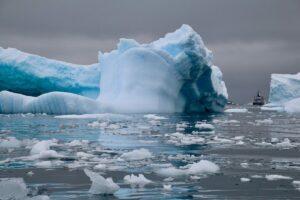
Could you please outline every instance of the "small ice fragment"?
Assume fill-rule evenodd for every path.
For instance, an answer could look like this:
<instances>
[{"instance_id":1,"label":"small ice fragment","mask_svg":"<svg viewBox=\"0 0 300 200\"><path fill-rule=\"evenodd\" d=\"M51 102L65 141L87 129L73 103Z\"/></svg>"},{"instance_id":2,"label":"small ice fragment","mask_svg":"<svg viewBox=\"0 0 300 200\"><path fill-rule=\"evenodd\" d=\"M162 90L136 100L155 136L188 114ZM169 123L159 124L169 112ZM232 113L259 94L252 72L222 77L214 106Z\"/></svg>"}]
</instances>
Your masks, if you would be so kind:
<instances>
[{"instance_id":1,"label":"small ice fragment","mask_svg":"<svg viewBox=\"0 0 300 200\"><path fill-rule=\"evenodd\" d=\"M214 130L214 126L210 124L205 123L201 123L197 122L195 126L195 128L199 129L201 131L213 131Z\"/></svg>"},{"instance_id":2,"label":"small ice fragment","mask_svg":"<svg viewBox=\"0 0 300 200\"><path fill-rule=\"evenodd\" d=\"M0 178L0 199L3 200L21 200L26 199L27 193L29 192L23 179L24 178Z\"/></svg>"},{"instance_id":3,"label":"small ice fragment","mask_svg":"<svg viewBox=\"0 0 300 200\"><path fill-rule=\"evenodd\" d=\"M51 161L43 161L35 163L35 166L39 168L51 168L52 165Z\"/></svg>"},{"instance_id":4,"label":"small ice fragment","mask_svg":"<svg viewBox=\"0 0 300 200\"><path fill-rule=\"evenodd\" d=\"M290 140L287 138L283 138L285 139L281 142L276 144L277 147L284 148L290 148L294 146L295 145L291 144Z\"/></svg>"},{"instance_id":5,"label":"small ice fragment","mask_svg":"<svg viewBox=\"0 0 300 200\"><path fill-rule=\"evenodd\" d=\"M0 148L8 148L6 149L13 148L19 148L21 145L21 141L20 141L14 137L8 137L4 139L0 139Z\"/></svg>"},{"instance_id":6,"label":"small ice fragment","mask_svg":"<svg viewBox=\"0 0 300 200\"><path fill-rule=\"evenodd\" d=\"M95 168L93 169L98 170L102 170L106 169L106 165L104 164L99 164L93 167Z\"/></svg>"},{"instance_id":7,"label":"small ice fragment","mask_svg":"<svg viewBox=\"0 0 300 200\"><path fill-rule=\"evenodd\" d=\"M56 143L51 140L44 140L39 142L38 142L34 145L33 146L30 152L31 155L36 154L38 154L42 152L51 149L49 148L55 144Z\"/></svg>"},{"instance_id":8,"label":"small ice fragment","mask_svg":"<svg viewBox=\"0 0 300 200\"><path fill-rule=\"evenodd\" d=\"M100 175L87 169L84 169L85 174L89 177L92 182L92 184L89 190L89 193L94 194L113 194L117 191L118 191L120 187L115 183L114 182L112 178L108 178L106 179Z\"/></svg>"},{"instance_id":9,"label":"small ice fragment","mask_svg":"<svg viewBox=\"0 0 300 200\"><path fill-rule=\"evenodd\" d=\"M34 172L30 171L26 173L28 176L33 176L34 174Z\"/></svg>"},{"instance_id":10,"label":"small ice fragment","mask_svg":"<svg viewBox=\"0 0 300 200\"><path fill-rule=\"evenodd\" d=\"M141 188L145 186L147 184L151 183L152 181L146 178L143 174L138 174L140 175L136 176L133 174L129 175L126 175L124 178L124 182L131 185L131 187L135 187L137 186Z\"/></svg>"},{"instance_id":11,"label":"small ice fragment","mask_svg":"<svg viewBox=\"0 0 300 200\"><path fill-rule=\"evenodd\" d=\"M282 180L288 180L293 179L291 177L287 176L272 174L274 175L266 175L265 178L269 181L280 180L284 179Z\"/></svg>"},{"instance_id":12,"label":"small ice fragment","mask_svg":"<svg viewBox=\"0 0 300 200\"><path fill-rule=\"evenodd\" d=\"M248 178L243 177L239 179L241 180L239 181L244 182L249 182L251 180Z\"/></svg>"},{"instance_id":13,"label":"small ice fragment","mask_svg":"<svg viewBox=\"0 0 300 200\"><path fill-rule=\"evenodd\" d=\"M171 182L175 179L173 177L169 177L164 179L163 180L163 181L167 182Z\"/></svg>"},{"instance_id":14,"label":"small ice fragment","mask_svg":"<svg viewBox=\"0 0 300 200\"><path fill-rule=\"evenodd\" d=\"M168 118L161 116L160 116L153 114L148 114L143 116L146 117L144 118L155 120L163 120Z\"/></svg>"},{"instance_id":15,"label":"small ice fragment","mask_svg":"<svg viewBox=\"0 0 300 200\"><path fill-rule=\"evenodd\" d=\"M298 180L294 180L292 183L295 188L300 191L300 181Z\"/></svg>"},{"instance_id":16,"label":"small ice fragment","mask_svg":"<svg viewBox=\"0 0 300 200\"><path fill-rule=\"evenodd\" d=\"M240 167L247 168L249 167L249 164L245 162L240 164L242 166Z\"/></svg>"},{"instance_id":17,"label":"small ice fragment","mask_svg":"<svg viewBox=\"0 0 300 200\"><path fill-rule=\"evenodd\" d=\"M279 139L277 138L271 138L271 143L275 143L279 142Z\"/></svg>"},{"instance_id":18,"label":"small ice fragment","mask_svg":"<svg viewBox=\"0 0 300 200\"><path fill-rule=\"evenodd\" d=\"M172 185L168 184L163 184L163 190L167 191L171 191L172 189Z\"/></svg>"},{"instance_id":19,"label":"small ice fragment","mask_svg":"<svg viewBox=\"0 0 300 200\"><path fill-rule=\"evenodd\" d=\"M245 113L249 111L245 108L233 108L231 109L226 109L225 112L228 113Z\"/></svg>"},{"instance_id":20,"label":"small ice fragment","mask_svg":"<svg viewBox=\"0 0 300 200\"><path fill-rule=\"evenodd\" d=\"M267 119L259 120L255 120L255 121L258 125L263 124L273 124L273 120L269 118Z\"/></svg>"},{"instance_id":21,"label":"small ice fragment","mask_svg":"<svg viewBox=\"0 0 300 200\"><path fill-rule=\"evenodd\" d=\"M121 157L122 158L129 161L140 160L151 158L152 156L151 152L149 150L142 148L140 149L138 149L125 153L122 154Z\"/></svg>"}]
</instances>

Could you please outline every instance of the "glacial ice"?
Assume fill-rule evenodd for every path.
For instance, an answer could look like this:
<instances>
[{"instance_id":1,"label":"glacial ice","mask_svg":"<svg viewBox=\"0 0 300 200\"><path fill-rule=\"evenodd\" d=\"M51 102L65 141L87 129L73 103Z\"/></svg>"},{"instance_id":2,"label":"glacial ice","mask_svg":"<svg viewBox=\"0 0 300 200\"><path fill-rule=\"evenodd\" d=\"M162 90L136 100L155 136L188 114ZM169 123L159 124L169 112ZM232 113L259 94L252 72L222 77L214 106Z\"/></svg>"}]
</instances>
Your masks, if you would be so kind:
<instances>
[{"instance_id":1,"label":"glacial ice","mask_svg":"<svg viewBox=\"0 0 300 200\"><path fill-rule=\"evenodd\" d=\"M15 49L0 49L0 86L0 90L9 90L20 94L4 91L0 92L0 113L43 113L60 115L65 114L85 114L109 112L114 113L161 113L184 112L221 112L225 106L228 98L227 90L220 69L212 64L212 53L205 46L200 36L189 25L184 25L173 33L168 33L163 38L148 44L139 44L135 40L121 39L116 50L106 53L99 52L99 63L89 66L75 65L21 52Z\"/></svg>"},{"instance_id":2,"label":"glacial ice","mask_svg":"<svg viewBox=\"0 0 300 200\"><path fill-rule=\"evenodd\" d=\"M272 74L271 77L271 81L269 99L269 103L262 107L262 110L266 110L285 111L289 113L300 113L300 72L296 74Z\"/></svg>"},{"instance_id":3,"label":"glacial ice","mask_svg":"<svg viewBox=\"0 0 300 200\"><path fill-rule=\"evenodd\" d=\"M95 98L99 95L99 87L100 75L98 63L87 66L68 63L45 58L40 56L22 52L13 48L9 48L5 49L0 47L0 90L7 90L26 95L35 96L54 91L68 92L90 97Z\"/></svg>"},{"instance_id":4,"label":"glacial ice","mask_svg":"<svg viewBox=\"0 0 300 200\"><path fill-rule=\"evenodd\" d=\"M191 112L222 111L227 101L228 97L225 84L222 80L222 74L218 67L211 65L212 53L205 46L200 36L188 25L184 25L173 33L166 34L166 36L149 44L140 44L133 40L125 39L121 39L116 50L106 53L99 52L99 61L101 72L100 86L101 90L99 97L102 109L108 112L153 112L157 113L166 112Z\"/></svg>"},{"instance_id":5,"label":"glacial ice","mask_svg":"<svg viewBox=\"0 0 300 200\"><path fill-rule=\"evenodd\" d=\"M99 174L94 172L87 169L84 170L84 171L87 176L89 177L92 182L92 184L89 190L90 193L93 194L114 194L120 187L115 183L114 182L112 178L108 178L106 179Z\"/></svg>"},{"instance_id":6,"label":"glacial ice","mask_svg":"<svg viewBox=\"0 0 300 200\"><path fill-rule=\"evenodd\" d=\"M152 181L148 179L142 174L137 175L137 176L133 174L129 175L126 175L124 178L124 182L131 185L131 187L135 187L137 186L141 188L142 188L146 185L152 182Z\"/></svg>"}]
</instances>

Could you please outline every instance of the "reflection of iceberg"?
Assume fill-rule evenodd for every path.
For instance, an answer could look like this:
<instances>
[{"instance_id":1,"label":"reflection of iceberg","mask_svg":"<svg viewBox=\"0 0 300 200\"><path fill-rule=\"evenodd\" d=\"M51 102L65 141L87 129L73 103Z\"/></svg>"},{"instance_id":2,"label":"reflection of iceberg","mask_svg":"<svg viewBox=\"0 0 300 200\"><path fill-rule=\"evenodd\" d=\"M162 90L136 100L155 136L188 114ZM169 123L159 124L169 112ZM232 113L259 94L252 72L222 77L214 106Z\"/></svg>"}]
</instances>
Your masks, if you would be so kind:
<instances>
[{"instance_id":1,"label":"reflection of iceberg","mask_svg":"<svg viewBox=\"0 0 300 200\"><path fill-rule=\"evenodd\" d=\"M74 94L62 93L51 93L35 97L27 97L5 92L0 95L1 112L11 113L22 112L41 112L55 114L109 112L187 112L222 111L227 101L227 93L225 85L222 79L222 74L218 67L211 65L212 53L204 45L200 36L188 25L184 25L179 29L150 44L138 44L135 40L121 39L117 49L108 53L99 53L99 64L87 67L73 66L39 57L24 56L15 56L19 51L13 49L10 64L14 62L15 58L19 70L14 80L17 84L19 79L24 82L23 77L29 74L30 79L39 81L23 85L20 91L8 87L14 82L10 78L6 85L7 89L27 94L27 89L34 94L44 93L50 91L65 91L91 97L95 97L95 90L99 91L98 82L101 72L100 89L100 95L94 100ZM0 75L5 76L7 70L14 70L16 65L2 65ZM34 58L47 66L44 70L34 62L30 62ZM39 90L40 85L44 85L47 89ZM48 66L48 62L53 63Z\"/></svg>"},{"instance_id":2,"label":"reflection of iceberg","mask_svg":"<svg viewBox=\"0 0 300 200\"><path fill-rule=\"evenodd\" d=\"M296 74L272 74L271 77L270 93L269 98L269 104L265 105L262 109L267 110L284 110L288 112L300 112L300 73Z\"/></svg>"},{"instance_id":3,"label":"reflection of iceberg","mask_svg":"<svg viewBox=\"0 0 300 200\"><path fill-rule=\"evenodd\" d=\"M22 52L12 48L4 49L0 47L0 90L6 90L27 95L35 96L54 91L60 91L73 93L91 97L97 97L99 90L99 85L100 75L97 64L86 66L82 66L54 60Z\"/></svg>"}]
</instances>

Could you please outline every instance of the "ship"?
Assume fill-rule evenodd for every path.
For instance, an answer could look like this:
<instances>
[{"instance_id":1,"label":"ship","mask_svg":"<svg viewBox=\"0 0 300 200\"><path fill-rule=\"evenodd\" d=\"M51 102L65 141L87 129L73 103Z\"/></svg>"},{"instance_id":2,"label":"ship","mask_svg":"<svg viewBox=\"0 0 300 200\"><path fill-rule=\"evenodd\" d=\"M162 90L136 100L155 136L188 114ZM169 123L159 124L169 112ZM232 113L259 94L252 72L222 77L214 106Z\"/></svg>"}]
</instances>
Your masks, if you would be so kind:
<instances>
[{"instance_id":1,"label":"ship","mask_svg":"<svg viewBox=\"0 0 300 200\"><path fill-rule=\"evenodd\" d=\"M253 105L259 105L260 106L265 104L265 102L264 98L261 94L260 91L258 91L256 96L254 96Z\"/></svg>"}]
</instances>

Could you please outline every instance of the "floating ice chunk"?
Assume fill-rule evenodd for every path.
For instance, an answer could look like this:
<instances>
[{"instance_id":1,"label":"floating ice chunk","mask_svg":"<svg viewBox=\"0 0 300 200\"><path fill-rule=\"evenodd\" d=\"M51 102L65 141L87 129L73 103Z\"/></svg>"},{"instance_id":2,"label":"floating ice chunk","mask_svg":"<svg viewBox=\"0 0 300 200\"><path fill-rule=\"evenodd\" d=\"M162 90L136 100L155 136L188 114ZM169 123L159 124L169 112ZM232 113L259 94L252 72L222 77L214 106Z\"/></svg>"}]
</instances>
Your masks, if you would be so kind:
<instances>
[{"instance_id":1,"label":"floating ice chunk","mask_svg":"<svg viewBox=\"0 0 300 200\"><path fill-rule=\"evenodd\" d=\"M105 170L107 166L104 164L96 164L98 165L94 166L94 169L97 170Z\"/></svg>"},{"instance_id":2,"label":"floating ice chunk","mask_svg":"<svg viewBox=\"0 0 300 200\"><path fill-rule=\"evenodd\" d=\"M45 151L49 150L51 146L55 144L53 141L49 140L45 140L38 142L34 145L33 146L30 152L30 154L38 154L44 151Z\"/></svg>"},{"instance_id":3,"label":"floating ice chunk","mask_svg":"<svg viewBox=\"0 0 300 200\"><path fill-rule=\"evenodd\" d=\"M272 175L266 175L265 177L268 181L281 180L291 180L292 178L288 176L278 175L274 174Z\"/></svg>"},{"instance_id":4,"label":"floating ice chunk","mask_svg":"<svg viewBox=\"0 0 300 200\"><path fill-rule=\"evenodd\" d=\"M140 175L136 176L133 174L129 175L126 175L124 178L124 182L131 185L131 187L135 187L137 186L141 188L148 184L152 182L152 181L146 178L143 174L138 174Z\"/></svg>"},{"instance_id":5,"label":"floating ice chunk","mask_svg":"<svg viewBox=\"0 0 300 200\"><path fill-rule=\"evenodd\" d=\"M94 157L94 155L92 154L87 153L83 152L78 152L77 151L76 156L82 159L88 159Z\"/></svg>"},{"instance_id":6,"label":"floating ice chunk","mask_svg":"<svg viewBox=\"0 0 300 200\"><path fill-rule=\"evenodd\" d=\"M96 98L99 92L100 70L97 64L87 66L68 63L45 58L40 56L22 52L16 49L10 48L4 49L0 47L0 80L5 80L0 83L0 90L7 90L27 95L35 96L54 91L69 92L91 97Z\"/></svg>"},{"instance_id":7,"label":"floating ice chunk","mask_svg":"<svg viewBox=\"0 0 300 200\"><path fill-rule=\"evenodd\" d=\"M240 167L247 168L249 167L249 164L245 162L244 162L240 164L242 166Z\"/></svg>"},{"instance_id":8,"label":"floating ice chunk","mask_svg":"<svg viewBox=\"0 0 300 200\"><path fill-rule=\"evenodd\" d=\"M15 148L19 148L21 145L21 141L20 141L14 137L6 137L8 138L0 139L0 148L8 148L6 149Z\"/></svg>"},{"instance_id":9,"label":"floating ice chunk","mask_svg":"<svg viewBox=\"0 0 300 200\"><path fill-rule=\"evenodd\" d=\"M228 113L245 113L249 111L245 108L233 108L231 109L226 109L225 112Z\"/></svg>"},{"instance_id":10,"label":"floating ice chunk","mask_svg":"<svg viewBox=\"0 0 300 200\"><path fill-rule=\"evenodd\" d=\"M184 122L176 124L176 131L184 131L186 127L187 128L188 127L188 123Z\"/></svg>"},{"instance_id":11,"label":"floating ice chunk","mask_svg":"<svg viewBox=\"0 0 300 200\"><path fill-rule=\"evenodd\" d=\"M295 179L292 183L294 187L298 190L300 190L300 181L296 180Z\"/></svg>"},{"instance_id":12,"label":"floating ice chunk","mask_svg":"<svg viewBox=\"0 0 300 200\"><path fill-rule=\"evenodd\" d=\"M267 119L260 120L256 120L254 121L258 124L273 124L273 120L269 118Z\"/></svg>"},{"instance_id":13,"label":"floating ice chunk","mask_svg":"<svg viewBox=\"0 0 300 200\"><path fill-rule=\"evenodd\" d=\"M108 178L106 179L97 173L91 171L87 169L84 169L85 174L89 177L92 182L92 184L89 190L89 193L94 194L113 194L121 188L115 183L114 182L112 178Z\"/></svg>"},{"instance_id":14,"label":"floating ice chunk","mask_svg":"<svg viewBox=\"0 0 300 200\"><path fill-rule=\"evenodd\" d=\"M219 166L214 163L210 161L205 160L201 160L201 161L194 163L186 165L179 169L174 167L163 168L157 171L157 173L163 176L168 177L174 177L186 175L204 175L216 173L220 170Z\"/></svg>"},{"instance_id":15,"label":"floating ice chunk","mask_svg":"<svg viewBox=\"0 0 300 200\"><path fill-rule=\"evenodd\" d=\"M277 147L284 148L290 148L294 146L290 141L288 138L283 138L285 139L281 142L276 144Z\"/></svg>"},{"instance_id":16,"label":"floating ice chunk","mask_svg":"<svg viewBox=\"0 0 300 200\"><path fill-rule=\"evenodd\" d=\"M243 177L239 179L241 180L239 181L244 182L249 182L251 180L248 178Z\"/></svg>"},{"instance_id":17,"label":"floating ice chunk","mask_svg":"<svg viewBox=\"0 0 300 200\"><path fill-rule=\"evenodd\" d=\"M29 192L23 179L24 178L0 178L0 199L3 200L22 200L26 199L27 195L28 191Z\"/></svg>"},{"instance_id":18,"label":"floating ice chunk","mask_svg":"<svg viewBox=\"0 0 300 200\"><path fill-rule=\"evenodd\" d=\"M92 99L82 96L70 93L60 92L53 92L47 93L37 97L32 97L6 91L2 91L0 94L0 113L8 114L23 113L43 113L60 115L67 114L75 114L94 113L99 112L99 106L98 102Z\"/></svg>"},{"instance_id":19,"label":"floating ice chunk","mask_svg":"<svg viewBox=\"0 0 300 200\"><path fill-rule=\"evenodd\" d=\"M199 129L201 131L213 131L214 130L214 126L210 124L199 122L197 122L195 126L195 128Z\"/></svg>"},{"instance_id":20,"label":"floating ice chunk","mask_svg":"<svg viewBox=\"0 0 300 200\"><path fill-rule=\"evenodd\" d=\"M34 172L30 171L26 173L26 175L31 176L35 175L34 174Z\"/></svg>"},{"instance_id":21,"label":"floating ice chunk","mask_svg":"<svg viewBox=\"0 0 300 200\"><path fill-rule=\"evenodd\" d=\"M35 163L35 166L39 168L51 168L52 166L52 162L50 161L43 161Z\"/></svg>"},{"instance_id":22,"label":"floating ice chunk","mask_svg":"<svg viewBox=\"0 0 300 200\"><path fill-rule=\"evenodd\" d=\"M185 134L177 132L176 133L168 134L164 135L168 137L169 137L168 143L169 143L180 146L181 145L188 145L197 144L201 144L205 142L205 140L204 138L197 135L193 135Z\"/></svg>"},{"instance_id":23,"label":"floating ice chunk","mask_svg":"<svg viewBox=\"0 0 300 200\"><path fill-rule=\"evenodd\" d=\"M161 116L153 114L148 114L143 116L146 117L144 118L155 120L163 120L168 118Z\"/></svg>"},{"instance_id":24,"label":"floating ice chunk","mask_svg":"<svg viewBox=\"0 0 300 200\"><path fill-rule=\"evenodd\" d=\"M204 160L199 161L199 162L187 165L186 167L188 167L188 173L191 174L209 174L216 173L220 170L219 166L214 163L210 161Z\"/></svg>"},{"instance_id":25,"label":"floating ice chunk","mask_svg":"<svg viewBox=\"0 0 300 200\"><path fill-rule=\"evenodd\" d=\"M129 161L140 160L151 158L152 158L152 154L149 150L142 148L141 149L137 149L129 152L123 153L121 156L121 158Z\"/></svg>"},{"instance_id":26,"label":"floating ice chunk","mask_svg":"<svg viewBox=\"0 0 300 200\"><path fill-rule=\"evenodd\" d=\"M86 140L74 140L68 143L67 144L67 145L72 147L77 146L83 146L88 144L88 141Z\"/></svg>"},{"instance_id":27,"label":"floating ice chunk","mask_svg":"<svg viewBox=\"0 0 300 200\"><path fill-rule=\"evenodd\" d=\"M163 190L167 191L171 191L172 189L172 185L170 184L163 184Z\"/></svg>"},{"instance_id":28,"label":"floating ice chunk","mask_svg":"<svg viewBox=\"0 0 300 200\"><path fill-rule=\"evenodd\" d=\"M263 178L263 176L261 175L252 175L251 178Z\"/></svg>"}]
</instances>

